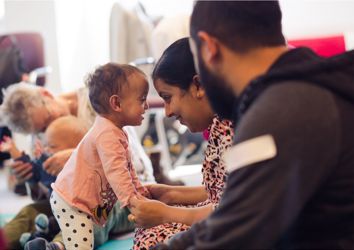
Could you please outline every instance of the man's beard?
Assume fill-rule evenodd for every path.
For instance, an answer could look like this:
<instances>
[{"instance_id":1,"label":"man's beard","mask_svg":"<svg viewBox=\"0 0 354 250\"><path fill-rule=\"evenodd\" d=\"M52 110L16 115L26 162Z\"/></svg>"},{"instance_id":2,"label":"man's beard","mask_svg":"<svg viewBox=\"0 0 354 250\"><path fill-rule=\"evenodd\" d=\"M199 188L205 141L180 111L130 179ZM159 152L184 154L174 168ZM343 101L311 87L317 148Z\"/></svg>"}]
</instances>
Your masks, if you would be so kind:
<instances>
[{"instance_id":1,"label":"man's beard","mask_svg":"<svg viewBox=\"0 0 354 250\"><path fill-rule=\"evenodd\" d=\"M227 84L224 79L208 71L202 59L198 54L199 74L201 79L201 83L205 90L212 108L217 115L222 118L231 120L234 118L233 115L234 108L236 104L237 99L233 92L231 88L227 86Z\"/></svg>"}]
</instances>

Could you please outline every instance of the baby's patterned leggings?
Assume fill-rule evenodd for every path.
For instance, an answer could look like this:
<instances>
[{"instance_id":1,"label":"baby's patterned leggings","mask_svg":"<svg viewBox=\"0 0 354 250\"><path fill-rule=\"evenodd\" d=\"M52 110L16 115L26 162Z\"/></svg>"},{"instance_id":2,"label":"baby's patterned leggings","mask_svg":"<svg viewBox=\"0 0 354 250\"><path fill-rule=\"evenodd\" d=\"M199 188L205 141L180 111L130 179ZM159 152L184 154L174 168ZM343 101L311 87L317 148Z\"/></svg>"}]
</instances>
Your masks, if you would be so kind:
<instances>
[{"instance_id":1,"label":"baby's patterned leggings","mask_svg":"<svg viewBox=\"0 0 354 250\"><path fill-rule=\"evenodd\" d=\"M50 200L52 210L55 217L61 229L66 250L67 249L73 250L77 249L80 250L84 250L93 249L94 236L93 235L93 222L90 216L83 212L69 205L53 190Z\"/></svg>"}]
</instances>

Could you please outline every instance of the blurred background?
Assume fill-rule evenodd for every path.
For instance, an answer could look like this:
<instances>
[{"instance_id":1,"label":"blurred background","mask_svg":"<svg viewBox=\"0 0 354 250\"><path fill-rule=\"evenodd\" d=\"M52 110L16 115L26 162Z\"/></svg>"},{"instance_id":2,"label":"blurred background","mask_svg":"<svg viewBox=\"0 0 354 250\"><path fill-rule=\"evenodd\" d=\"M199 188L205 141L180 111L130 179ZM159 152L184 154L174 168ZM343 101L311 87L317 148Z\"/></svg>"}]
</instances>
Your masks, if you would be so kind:
<instances>
[{"instance_id":1,"label":"blurred background","mask_svg":"<svg viewBox=\"0 0 354 250\"><path fill-rule=\"evenodd\" d=\"M189 35L189 18L193 4L193 0L106 0L102 1L94 0L0 0L0 35L17 34L35 34L40 38L39 52L35 54L28 43L25 53L33 52L32 58L38 56L41 66L47 66L44 80L38 84L43 84L55 94L76 89L82 86L85 75L98 65L111 61L123 63L133 62L149 75L154 63L166 47L177 39ZM309 45L324 56L354 48L354 20L353 15L354 1L334 0L330 1L280 0L283 13L283 22L284 32L291 46ZM151 87L149 96L152 106L142 126L136 129L140 139L148 154L154 154L154 160L159 162L162 167L161 171L173 179L182 179L187 185L200 185L200 165L205 142L201 134L191 134L187 129L172 118L165 118L163 104ZM16 139L23 148L29 147L30 139L15 134Z\"/></svg>"},{"instance_id":2,"label":"blurred background","mask_svg":"<svg viewBox=\"0 0 354 250\"><path fill-rule=\"evenodd\" d=\"M46 78L39 78L37 84L44 85L55 94L76 89L82 86L85 75L98 65L111 61L122 63L134 63L150 75L153 65L167 46L176 40L189 34L189 18L193 5L193 0L131 0L127 1L111 0L0 0L0 36L14 35L18 37L17 42L22 46L25 59L37 67L48 67L40 72ZM354 1L335 0L307 1L280 0L283 13L283 29L290 46L307 45L326 56L354 48L354 19L351 14L354 9ZM142 143L148 154L156 154L154 160L159 162L162 167L161 171L173 179L183 179L187 185L200 185L200 168L205 142L201 134L191 134L188 129L172 118L165 118L163 104L151 85L149 98L151 106L143 125L136 129ZM29 147L31 138L14 134L17 144L25 150ZM30 35L24 40L20 35Z\"/></svg>"},{"instance_id":3,"label":"blurred background","mask_svg":"<svg viewBox=\"0 0 354 250\"><path fill-rule=\"evenodd\" d=\"M139 67L149 76L156 60L161 56L162 51L176 40L189 35L189 19L193 5L193 0L42 0L0 0L0 53L13 45L19 48L23 59L25 72L30 72L28 81L45 87L55 94L75 90L83 85L85 76L97 66L108 62L131 63ZM201 133L190 133L187 128L174 119L165 116L163 103L154 90L150 80L150 91L148 99L150 106L143 123L136 131L141 143L152 162L155 177L158 182L191 185L201 185L201 165L206 142ZM279 0L283 13L283 30L289 45L294 47L306 45L310 47L323 56L329 56L354 48L354 0ZM7 189L7 172L0 165L0 228L16 214L20 208L32 201L28 196L16 196ZM18 134L12 134L20 150L31 152L32 137ZM111 246L106 245L104 249L124 249L120 246Z\"/></svg>"}]
</instances>

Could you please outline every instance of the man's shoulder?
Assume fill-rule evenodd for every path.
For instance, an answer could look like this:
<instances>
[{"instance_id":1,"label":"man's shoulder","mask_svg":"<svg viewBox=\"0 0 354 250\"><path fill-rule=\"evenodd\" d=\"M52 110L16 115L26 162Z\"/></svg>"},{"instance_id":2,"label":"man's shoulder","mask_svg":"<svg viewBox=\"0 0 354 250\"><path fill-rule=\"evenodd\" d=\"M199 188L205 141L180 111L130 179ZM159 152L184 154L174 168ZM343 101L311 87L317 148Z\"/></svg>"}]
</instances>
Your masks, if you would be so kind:
<instances>
[{"instance_id":1,"label":"man's shoulder","mask_svg":"<svg viewBox=\"0 0 354 250\"><path fill-rule=\"evenodd\" d=\"M297 110L301 110L310 108L313 109L320 108L324 106L333 106L336 96L329 90L320 86L304 81L287 80L289 81L278 82L266 88L254 102L250 109L252 109L252 106L259 106L259 108L263 107L268 109L276 111L287 110L295 112Z\"/></svg>"},{"instance_id":2,"label":"man's shoulder","mask_svg":"<svg viewBox=\"0 0 354 250\"><path fill-rule=\"evenodd\" d=\"M246 138L250 136L264 134L280 134L287 133L295 135L296 130L300 135L309 134L315 130L320 128L328 130L330 128L324 125L331 123L333 127L338 121L338 109L333 94L329 91L325 89L306 82L296 81L289 81L280 83L273 84L261 93L256 100L252 103L239 122L236 130L236 134L246 134Z\"/></svg>"},{"instance_id":3,"label":"man's shoulder","mask_svg":"<svg viewBox=\"0 0 354 250\"><path fill-rule=\"evenodd\" d=\"M329 90L319 85L314 84L308 81L302 80L283 80L272 84L264 90L264 92L259 96L282 96L286 94L287 98L301 99L310 95L312 96L315 94L322 95L327 94L325 95L332 94Z\"/></svg>"}]
</instances>

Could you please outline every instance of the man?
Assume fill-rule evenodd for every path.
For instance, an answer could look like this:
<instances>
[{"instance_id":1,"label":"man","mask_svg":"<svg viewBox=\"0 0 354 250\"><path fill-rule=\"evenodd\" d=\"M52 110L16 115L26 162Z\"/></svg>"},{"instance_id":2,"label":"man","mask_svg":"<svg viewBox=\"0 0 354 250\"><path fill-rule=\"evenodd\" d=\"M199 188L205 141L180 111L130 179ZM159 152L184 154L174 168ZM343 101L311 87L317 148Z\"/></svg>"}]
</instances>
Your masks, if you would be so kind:
<instances>
[{"instance_id":1,"label":"man","mask_svg":"<svg viewBox=\"0 0 354 250\"><path fill-rule=\"evenodd\" d=\"M207 93L214 109L219 115L223 113L222 99L230 93L234 94L236 103L233 118L237 124L236 131L235 146L224 156L230 173L224 195L219 206L209 218L193 226L188 232L180 234L171 240L168 245L160 245L158 249L354 249L354 135L352 131L354 124L354 51L328 59L320 58L307 48L288 49L281 28L281 12L278 2L199 1L195 4L191 20L191 42L196 64Z\"/></svg>"}]
</instances>

